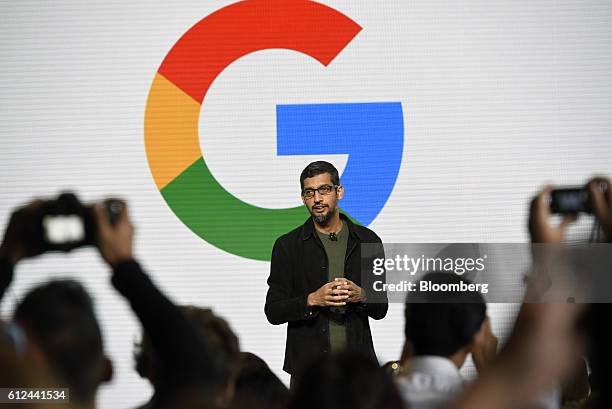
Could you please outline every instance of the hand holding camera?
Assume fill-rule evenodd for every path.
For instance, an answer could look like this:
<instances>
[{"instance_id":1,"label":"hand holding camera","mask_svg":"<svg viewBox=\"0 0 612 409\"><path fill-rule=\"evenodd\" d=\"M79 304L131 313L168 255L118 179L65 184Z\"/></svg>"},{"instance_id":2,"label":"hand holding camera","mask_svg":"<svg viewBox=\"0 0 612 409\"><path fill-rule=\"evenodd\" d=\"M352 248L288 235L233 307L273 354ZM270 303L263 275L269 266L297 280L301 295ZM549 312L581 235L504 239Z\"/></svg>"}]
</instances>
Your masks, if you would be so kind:
<instances>
[{"instance_id":1,"label":"hand holding camera","mask_svg":"<svg viewBox=\"0 0 612 409\"><path fill-rule=\"evenodd\" d=\"M0 257L6 257L14 264L27 257L33 257L49 251L62 251L67 252L82 246L97 245L100 241L107 243L100 235L101 229L105 234L104 238L110 236L115 239L114 235L107 232L112 229L114 225L119 226L120 220L122 225L129 224L124 203L116 199L107 199L96 205L83 205L73 193L64 193L54 200L37 200L25 206L19 208L12 213L0 248ZM110 247L105 243L105 249ZM129 253L131 254L131 240ZM120 243L125 244L123 239Z\"/></svg>"},{"instance_id":2,"label":"hand holding camera","mask_svg":"<svg viewBox=\"0 0 612 409\"><path fill-rule=\"evenodd\" d=\"M109 265L114 266L124 261L133 259L133 243L134 229L128 217L127 205L122 202L122 210L118 213L116 218L112 222L108 215L107 205L104 203L98 203L94 205L94 211L98 236L98 246L101 256Z\"/></svg>"},{"instance_id":3,"label":"hand holding camera","mask_svg":"<svg viewBox=\"0 0 612 409\"><path fill-rule=\"evenodd\" d=\"M550 205L548 200L553 190L550 186L546 186L531 202L528 225L532 243L563 243L567 228L569 224L576 220L578 214L572 213L565 214L560 224L556 226L552 225L549 221L551 213Z\"/></svg>"},{"instance_id":4,"label":"hand holding camera","mask_svg":"<svg viewBox=\"0 0 612 409\"><path fill-rule=\"evenodd\" d=\"M565 239L567 227L577 219L579 213L593 214L601 226L608 240L612 240L612 193L610 180L605 178L594 178L586 185L582 187L562 188L554 188L547 186L532 200L530 209L529 222L529 230L532 242L537 243L562 243ZM564 217L557 227L549 223L550 214L559 214Z\"/></svg>"},{"instance_id":5,"label":"hand holding camera","mask_svg":"<svg viewBox=\"0 0 612 409\"><path fill-rule=\"evenodd\" d=\"M11 215L5 231L3 239L0 245L0 257L6 258L10 260L12 264L15 264L23 258L37 256L45 251L42 240L31 240L30 237L37 237L40 232L40 226L38 226L36 215L42 211L43 205L43 201L35 201L14 211Z\"/></svg>"},{"instance_id":6,"label":"hand holding camera","mask_svg":"<svg viewBox=\"0 0 612 409\"><path fill-rule=\"evenodd\" d=\"M588 191L590 196L592 213L595 215L606 237L607 241L612 241L612 184L609 178L598 178L592 180L588 185ZM601 189L603 185L605 188Z\"/></svg>"}]
</instances>

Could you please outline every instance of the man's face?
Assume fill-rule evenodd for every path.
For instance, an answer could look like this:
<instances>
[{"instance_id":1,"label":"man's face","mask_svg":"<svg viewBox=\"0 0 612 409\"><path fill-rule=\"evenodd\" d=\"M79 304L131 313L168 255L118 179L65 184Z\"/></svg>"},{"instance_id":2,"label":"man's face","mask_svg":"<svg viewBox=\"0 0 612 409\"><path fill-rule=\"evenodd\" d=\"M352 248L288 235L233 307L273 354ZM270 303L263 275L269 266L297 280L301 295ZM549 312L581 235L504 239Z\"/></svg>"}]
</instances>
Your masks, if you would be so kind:
<instances>
[{"instance_id":1,"label":"man's face","mask_svg":"<svg viewBox=\"0 0 612 409\"><path fill-rule=\"evenodd\" d=\"M326 225L338 211L338 200L342 198L343 194L343 187L334 188L330 173L323 173L304 180L304 187L302 193L302 199L316 223L322 225ZM304 193L310 189L317 189L327 185L332 187L331 192L327 195L322 194L318 191L314 191L314 196L309 198L304 197Z\"/></svg>"}]
</instances>

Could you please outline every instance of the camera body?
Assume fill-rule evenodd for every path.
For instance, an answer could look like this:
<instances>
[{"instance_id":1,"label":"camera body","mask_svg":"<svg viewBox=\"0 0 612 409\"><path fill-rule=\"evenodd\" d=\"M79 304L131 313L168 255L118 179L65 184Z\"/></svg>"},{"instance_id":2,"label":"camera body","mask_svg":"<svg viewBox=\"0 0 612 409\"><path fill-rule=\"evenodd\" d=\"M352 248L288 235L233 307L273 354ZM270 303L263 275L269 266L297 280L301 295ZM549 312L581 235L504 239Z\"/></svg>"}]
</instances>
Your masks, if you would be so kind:
<instances>
[{"instance_id":1,"label":"camera body","mask_svg":"<svg viewBox=\"0 0 612 409\"><path fill-rule=\"evenodd\" d=\"M30 234L30 240L37 243L42 251L69 251L79 247L97 244L97 229L93 206L81 203L74 193L61 193L57 199L44 201L40 207L40 211L36 213L33 225L35 231ZM115 223L124 206L123 202L117 199L106 199L103 203L106 214L110 223Z\"/></svg>"},{"instance_id":2,"label":"camera body","mask_svg":"<svg viewBox=\"0 0 612 409\"><path fill-rule=\"evenodd\" d=\"M587 187L564 187L553 189L550 193L550 209L551 213L560 214L565 214L592 213L590 202L590 195ZM607 189L607 184L601 183L597 185L605 196Z\"/></svg>"}]
</instances>

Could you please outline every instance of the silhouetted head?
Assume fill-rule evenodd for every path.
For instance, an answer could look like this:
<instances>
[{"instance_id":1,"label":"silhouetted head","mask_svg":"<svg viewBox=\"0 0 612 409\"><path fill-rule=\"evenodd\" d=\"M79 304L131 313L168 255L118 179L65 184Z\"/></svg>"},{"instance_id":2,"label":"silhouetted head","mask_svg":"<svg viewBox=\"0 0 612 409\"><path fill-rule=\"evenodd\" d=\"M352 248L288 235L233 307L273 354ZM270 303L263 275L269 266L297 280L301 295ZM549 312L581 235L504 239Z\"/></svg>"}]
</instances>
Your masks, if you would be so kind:
<instances>
[{"instance_id":1,"label":"silhouetted head","mask_svg":"<svg viewBox=\"0 0 612 409\"><path fill-rule=\"evenodd\" d=\"M274 374L266 363L256 355L244 351L241 355L241 363L235 385L235 393L231 405L231 409L277 409L286 408L289 398L289 390L278 377Z\"/></svg>"},{"instance_id":2,"label":"silhouetted head","mask_svg":"<svg viewBox=\"0 0 612 409\"><path fill-rule=\"evenodd\" d=\"M103 352L103 343L100 328L95 315L92 300L82 285L74 280L56 280L37 287L30 291L18 305L14 315L15 321L24 329L29 342L33 342L42 353L47 364L70 389L70 399L77 402L89 402L93 400L100 382L111 380L112 369Z\"/></svg>"},{"instance_id":3,"label":"silhouetted head","mask_svg":"<svg viewBox=\"0 0 612 409\"><path fill-rule=\"evenodd\" d=\"M390 375L374 361L369 357L355 351L346 351L336 355L323 355L316 359L306 366L300 375L289 407L293 409L336 409L340 408L363 409L399 409L404 407L403 402Z\"/></svg>"},{"instance_id":4,"label":"silhouetted head","mask_svg":"<svg viewBox=\"0 0 612 409\"><path fill-rule=\"evenodd\" d=\"M408 302L416 299L409 294L405 308L405 336L412 346L414 355L430 355L448 357L471 344L476 334L480 329L486 317L486 303L480 292L456 291L433 291L429 293L419 294L419 302ZM422 280L437 284L471 284L468 280L453 273L443 272L433 272L425 275Z\"/></svg>"},{"instance_id":5,"label":"silhouetted head","mask_svg":"<svg viewBox=\"0 0 612 409\"><path fill-rule=\"evenodd\" d=\"M220 400L226 402L230 400L233 394L235 380L240 366L240 352L238 338L224 319L214 314L210 309L191 306L181 306L181 310L200 331L201 335L205 338L212 354L212 358L216 361L215 367L221 369L220 389L215 392L220 396ZM136 365L136 369L140 376L149 379L157 389L159 383L164 377L163 365L157 356L146 332L134 355Z\"/></svg>"}]
</instances>

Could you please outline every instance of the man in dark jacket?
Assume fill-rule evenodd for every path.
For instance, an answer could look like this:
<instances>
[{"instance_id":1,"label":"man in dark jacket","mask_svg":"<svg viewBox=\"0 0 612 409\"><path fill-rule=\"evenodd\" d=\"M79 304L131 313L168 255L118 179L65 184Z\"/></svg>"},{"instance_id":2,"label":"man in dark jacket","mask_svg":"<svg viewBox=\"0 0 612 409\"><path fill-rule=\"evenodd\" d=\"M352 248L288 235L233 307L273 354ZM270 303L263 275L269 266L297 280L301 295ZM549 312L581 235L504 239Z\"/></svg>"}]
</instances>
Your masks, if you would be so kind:
<instances>
[{"instance_id":1,"label":"man in dark jacket","mask_svg":"<svg viewBox=\"0 0 612 409\"><path fill-rule=\"evenodd\" d=\"M309 164L300 175L302 198L311 216L304 224L277 239L273 247L265 310L268 321L275 325L288 323L285 357L283 369L292 375L292 385L302 365L315 355L337 352L343 350L358 350L376 359L368 318L381 319L386 315L388 307L386 293L373 293L371 285L361 280L371 276L370 272L361 268L373 265L361 257L361 244L369 243L378 244L382 253L381 239L372 231L354 223L346 215L339 213L338 200L342 199L343 191L336 168L328 162L319 161ZM375 279L384 281L384 274Z\"/></svg>"}]
</instances>

